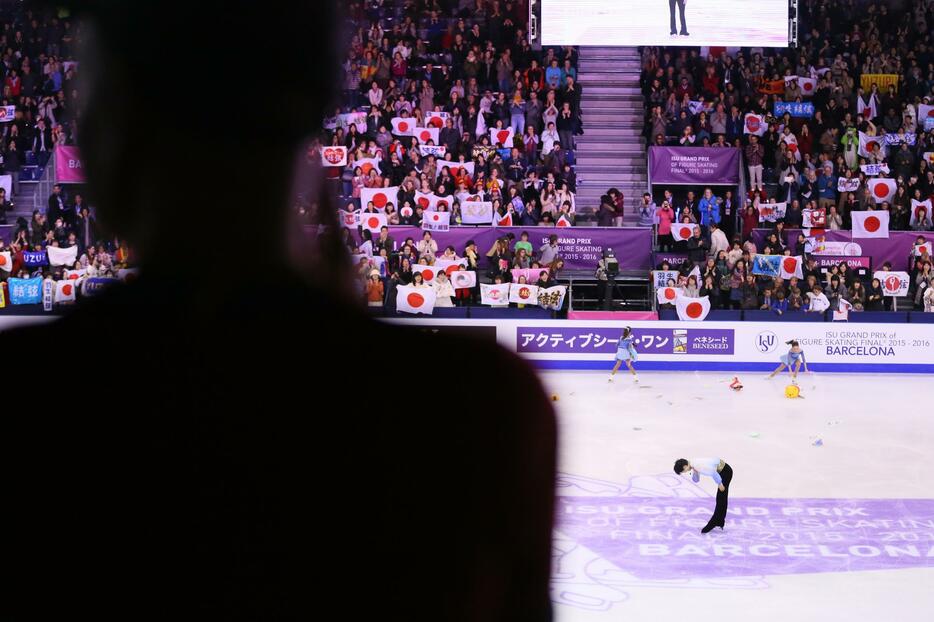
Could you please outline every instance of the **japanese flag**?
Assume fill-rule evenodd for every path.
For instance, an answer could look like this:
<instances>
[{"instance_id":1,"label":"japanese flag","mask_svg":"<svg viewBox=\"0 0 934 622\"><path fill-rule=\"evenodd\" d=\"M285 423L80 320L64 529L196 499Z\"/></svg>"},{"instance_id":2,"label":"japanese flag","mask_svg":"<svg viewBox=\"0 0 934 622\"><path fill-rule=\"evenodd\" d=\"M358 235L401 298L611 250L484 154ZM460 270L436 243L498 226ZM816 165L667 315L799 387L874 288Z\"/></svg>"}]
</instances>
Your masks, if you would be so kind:
<instances>
[{"instance_id":1,"label":"japanese flag","mask_svg":"<svg viewBox=\"0 0 934 622\"><path fill-rule=\"evenodd\" d=\"M396 117L391 119L392 130L392 134L399 136L412 136L416 126L415 119L406 117Z\"/></svg>"},{"instance_id":2,"label":"japanese flag","mask_svg":"<svg viewBox=\"0 0 934 622\"><path fill-rule=\"evenodd\" d=\"M438 197L432 193L423 193L419 191L416 191L414 197L416 206L420 206L424 210L433 210L436 206Z\"/></svg>"},{"instance_id":3,"label":"japanese flag","mask_svg":"<svg viewBox=\"0 0 934 622\"><path fill-rule=\"evenodd\" d=\"M507 306L509 302L509 284L495 284L489 285L480 283L481 295L481 303L485 305L498 306Z\"/></svg>"},{"instance_id":4,"label":"japanese flag","mask_svg":"<svg viewBox=\"0 0 934 622\"><path fill-rule=\"evenodd\" d=\"M485 224L489 225L492 222L493 216L492 202L472 201L461 203L461 215L463 224Z\"/></svg>"},{"instance_id":5,"label":"japanese flag","mask_svg":"<svg viewBox=\"0 0 934 622\"><path fill-rule=\"evenodd\" d=\"M671 233L675 241L683 241L692 237L695 225L692 223L678 223L676 224L672 224L671 229Z\"/></svg>"},{"instance_id":6,"label":"japanese flag","mask_svg":"<svg viewBox=\"0 0 934 622\"><path fill-rule=\"evenodd\" d=\"M887 201L891 201L895 194L897 187L895 180L884 178L875 178L867 180L867 184L876 203L881 203Z\"/></svg>"},{"instance_id":7,"label":"japanese flag","mask_svg":"<svg viewBox=\"0 0 934 622\"><path fill-rule=\"evenodd\" d=\"M571 227L572 225L571 221L566 217L563 213L559 218L556 224L556 227Z\"/></svg>"},{"instance_id":8,"label":"japanese flag","mask_svg":"<svg viewBox=\"0 0 934 622\"><path fill-rule=\"evenodd\" d=\"M874 211L852 212L851 216L852 220L852 239L865 238L889 238L889 212L884 210L876 210Z\"/></svg>"},{"instance_id":9,"label":"japanese flag","mask_svg":"<svg viewBox=\"0 0 934 622\"><path fill-rule=\"evenodd\" d=\"M381 188L361 188L360 192L361 206L365 208L371 201L376 208L382 210L386 207L387 203L391 203L395 204L397 200L399 187L396 186Z\"/></svg>"},{"instance_id":10,"label":"japanese flag","mask_svg":"<svg viewBox=\"0 0 934 622\"><path fill-rule=\"evenodd\" d=\"M476 272L464 270L454 270L450 275L451 285L456 289L466 289L476 287Z\"/></svg>"},{"instance_id":11,"label":"japanese flag","mask_svg":"<svg viewBox=\"0 0 934 622\"><path fill-rule=\"evenodd\" d=\"M48 254L49 264L52 266L57 266L66 265L70 266L74 264L77 259L77 246L72 246L68 248L61 248L50 246L46 249Z\"/></svg>"},{"instance_id":12,"label":"japanese flag","mask_svg":"<svg viewBox=\"0 0 934 622\"><path fill-rule=\"evenodd\" d=\"M684 296L676 298L675 302L679 319L683 321L699 321L705 319L710 309L709 297L705 296L700 298L689 298Z\"/></svg>"},{"instance_id":13,"label":"japanese flag","mask_svg":"<svg viewBox=\"0 0 934 622\"><path fill-rule=\"evenodd\" d=\"M781 267L781 278L788 279L795 277L799 279L803 279L802 262L802 256L787 256L782 258Z\"/></svg>"},{"instance_id":14,"label":"japanese flag","mask_svg":"<svg viewBox=\"0 0 934 622\"><path fill-rule=\"evenodd\" d=\"M495 226L502 227L509 227L513 226L513 221L511 211L501 218L497 216L494 216Z\"/></svg>"},{"instance_id":15,"label":"japanese flag","mask_svg":"<svg viewBox=\"0 0 934 622\"><path fill-rule=\"evenodd\" d=\"M443 210L449 210L452 208L454 199L452 195L445 195L441 196L437 195L433 195L434 197L434 209Z\"/></svg>"},{"instance_id":16,"label":"japanese flag","mask_svg":"<svg viewBox=\"0 0 934 622\"><path fill-rule=\"evenodd\" d=\"M439 137L439 128L428 127L426 128L416 128L414 132L415 137L422 143L427 143L430 141L437 145Z\"/></svg>"},{"instance_id":17,"label":"japanese flag","mask_svg":"<svg viewBox=\"0 0 934 622\"><path fill-rule=\"evenodd\" d=\"M371 169L376 169L377 173L381 173L380 162L379 158L361 158L356 160L353 164L354 168L359 167L361 168L364 175L368 175Z\"/></svg>"},{"instance_id":18,"label":"japanese flag","mask_svg":"<svg viewBox=\"0 0 934 622\"><path fill-rule=\"evenodd\" d=\"M798 76L797 80L798 86L803 96L811 96L815 93L817 86L817 81L815 78L803 77Z\"/></svg>"},{"instance_id":19,"label":"japanese flag","mask_svg":"<svg viewBox=\"0 0 934 622\"><path fill-rule=\"evenodd\" d=\"M907 295L910 281L910 278L907 272L881 271L876 271L873 276L881 282L884 296L888 296L897 297Z\"/></svg>"},{"instance_id":20,"label":"japanese flag","mask_svg":"<svg viewBox=\"0 0 934 622\"><path fill-rule=\"evenodd\" d=\"M413 273L421 273L424 282L428 283L432 283L439 269L432 266L421 264L414 264L411 266Z\"/></svg>"},{"instance_id":21,"label":"japanese flag","mask_svg":"<svg viewBox=\"0 0 934 622\"><path fill-rule=\"evenodd\" d=\"M410 217L415 211L409 206L403 206L399 211L401 217L406 218Z\"/></svg>"},{"instance_id":22,"label":"japanese flag","mask_svg":"<svg viewBox=\"0 0 934 622\"><path fill-rule=\"evenodd\" d=\"M682 290L680 288L670 287L664 287L656 290L657 303L662 304L674 304L675 302L681 295Z\"/></svg>"},{"instance_id":23,"label":"japanese flag","mask_svg":"<svg viewBox=\"0 0 934 622\"><path fill-rule=\"evenodd\" d=\"M753 134L761 137L766 131L767 127L764 116L751 113L746 113L744 120L744 134Z\"/></svg>"},{"instance_id":24,"label":"japanese flag","mask_svg":"<svg viewBox=\"0 0 934 622\"><path fill-rule=\"evenodd\" d=\"M788 135L783 135L781 140L786 144L789 152L792 153L797 162L801 160L801 154L798 146L798 142L795 136L789 133Z\"/></svg>"},{"instance_id":25,"label":"japanese flag","mask_svg":"<svg viewBox=\"0 0 934 622\"><path fill-rule=\"evenodd\" d=\"M923 201L918 201L912 198L911 205L910 226L914 227L920 223L922 225L930 221L932 216L932 202L930 198Z\"/></svg>"},{"instance_id":26,"label":"japanese flag","mask_svg":"<svg viewBox=\"0 0 934 622\"><path fill-rule=\"evenodd\" d=\"M421 224L422 230L433 231L448 231L450 227L450 212L429 211L424 213Z\"/></svg>"},{"instance_id":27,"label":"japanese flag","mask_svg":"<svg viewBox=\"0 0 934 622\"><path fill-rule=\"evenodd\" d=\"M9 251L0 252L0 269L1 269L9 273L12 269L12 261L11 254Z\"/></svg>"},{"instance_id":28,"label":"japanese flag","mask_svg":"<svg viewBox=\"0 0 934 622\"><path fill-rule=\"evenodd\" d=\"M880 137L874 136L870 136L862 132L859 132L859 142L858 155L868 158L875 149L877 145L881 151L882 156L886 157L886 146Z\"/></svg>"},{"instance_id":29,"label":"japanese flag","mask_svg":"<svg viewBox=\"0 0 934 622\"><path fill-rule=\"evenodd\" d=\"M513 146L514 133L512 127L504 129L490 129L490 140L493 146L501 144L505 147L510 148Z\"/></svg>"},{"instance_id":30,"label":"japanese flag","mask_svg":"<svg viewBox=\"0 0 934 622\"><path fill-rule=\"evenodd\" d=\"M427 127L440 129L444 127L445 120L450 114L446 112L439 112L431 111L424 114L426 127Z\"/></svg>"},{"instance_id":31,"label":"japanese flag","mask_svg":"<svg viewBox=\"0 0 934 622\"><path fill-rule=\"evenodd\" d=\"M930 118L934 118L934 105L920 104L918 106L918 125L922 128L924 127L925 119Z\"/></svg>"},{"instance_id":32,"label":"japanese flag","mask_svg":"<svg viewBox=\"0 0 934 622\"><path fill-rule=\"evenodd\" d=\"M357 210L350 212L342 210L338 210L338 218L343 227L354 229L360 225L361 210Z\"/></svg>"},{"instance_id":33,"label":"japanese flag","mask_svg":"<svg viewBox=\"0 0 934 622\"><path fill-rule=\"evenodd\" d=\"M436 299L436 295L432 287L418 287L401 285L397 287L396 307L398 311L413 314L432 314Z\"/></svg>"},{"instance_id":34,"label":"japanese flag","mask_svg":"<svg viewBox=\"0 0 934 622\"><path fill-rule=\"evenodd\" d=\"M56 303L63 302L75 301L76 290L78 286L73 280L60 280L55 283L54 300Z\"/></svg>"},{"instance_id":35,"label":"japanese flag","mask_svg":"<svg viewBox=\"0 0 934 622\"><path fill-rule=\"evenodd\" d=\"M847 321L849 311L854 307L851 303L844 298L840 298L838 304L838 310L833 312L833 321Z\"/></svg>"},{"instance_id":36,"label":"japanese flag","mask_svg":"<svg viewBox=\"0 0 934 622\"><path fill-rule=\"evenodd\" d=\"M78 270L64 270L64 278L67 280L78 281L82 279L86 276L87 270L85 269Z\"/></svg>"},{"instance_id":37,"label":"japanese flag","mask_svg":"<svg viewBox=\"0 0 934 622\"><path fill-rule=\"evenodd\" d=\"M925 252L929 255L934 253L934 245L931 241L927 241L922 244L914 246L913 251L914 256L920 256Z\"/></svg>"},{"instance_id":38,"label":"japanese flag","mask_svg":"<svg viewBox=\"0 0 934 622\"><path fill-rule=\"evenodd\" d=\"M455 178L465 175L473 177L475 169L473 162L456 162L440 161L436 169L436 177L440 175L444 167L448 167L451 176Z\"/></svg>"},{"instance_id":39,"label":"japanese flag","mask_svg":"<svg viewBox=\"0 0 934 622\"><path fill-rule=\"evenodd\" d=\"M509 300L511 303L537 305L538 303L538 292L539 288L535 285L527 284L511 283L509 291Z\"/></svg>"},{"instance_id":40,"label":"japanese flag","mask_svg":"<svg viewBox=\"0 0 934 622\"><path fill-rule=\"evenodd\" d=\"M467 265L467 258L458 258L460 259L453 260L437 259L434 265L437 271L444 271L450 278L458 270L466 269Z\"/></svg>"},{"instance_id":41,"label":"japanese flag","mask_svg":"<svg viewBox=\"0 0 934 622\"><path fill-rule=\"evenodd\" d=\"M364 228L369 230L374 233L378 233L383 226L387 226L387 218L385 214L381 213L361 213L361 220L360 225Z\"/></svg>"}]
</instances>

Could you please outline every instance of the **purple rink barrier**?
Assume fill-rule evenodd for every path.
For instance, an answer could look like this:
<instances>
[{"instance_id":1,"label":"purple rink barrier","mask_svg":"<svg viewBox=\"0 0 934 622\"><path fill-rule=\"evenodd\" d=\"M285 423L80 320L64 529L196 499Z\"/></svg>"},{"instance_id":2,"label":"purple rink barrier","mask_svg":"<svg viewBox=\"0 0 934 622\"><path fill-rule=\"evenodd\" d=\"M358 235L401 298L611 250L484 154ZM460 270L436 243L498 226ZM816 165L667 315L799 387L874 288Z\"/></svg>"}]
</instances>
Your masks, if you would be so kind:
<instances>
[{"instance_id":1,"label":"purple rink barrier","mask_svg":"<svg viewBox=\"0 0 934 622\"><path fill-rule=\"evenodd\" d=\"M894 271L908 271L912 267L908 265L914 241L920 234L932 240L931 232L898 231L890 231L889 238L863 238L853 239L850 231L837 230L833 231L827 230L825 234L825 241L831 243L839 243L840 249L846 252L838 252L828 253L835 256L844 255L850 255L854 257L871 257L873 269L880 269L884 262L890 262ZM770 229L755 229L752 233L752 239L759 247L771 231ZM786 243L790 248L794 249L800 229L788 229Z\"/></svg>"},{"instance_id":2,"label":"purple rink barrier","mask_svg":"<svg viewBox=\"0 0 934 622\"><path fill-rule=\"evenodd\" d=\"M557 529L568 538L638 578L652 580L778 575L934 567L934 499L816 499L730 498L724 538L718 530L708 536L699 533L713 513L714 498L683 498L558 496Z\"/></svg>"},{"instance_id":3,"label":"purple rink barrier","mask_svg":"<svg viewBox=\"0 0 934 622\"><path fill-rule=\"evenodd\" d=\"M554 234L559 236L559 255L565 262L565 270L581 270L594 271L605 248L612 248L621 269L651 269L652 228L568 227L462 227L431 233L441 252L448 245L454 246L458 255L462 254L467 241L472 240L477 243L482 265L486 265L486 254L497 238L511 232L518 240L522 231L529 232L529 240L536 252ZM405 238L412 237L417 243L422 237L423 231L420 227L404 226L390 226L390 233L400 250Z\"/></svg>"},{"instance_id":4,"label":"purple rink barrier","mask_svg":"<svg viewBox=\"0 0 934 622\"><path fill-rule=\"evenodd\" d=\"M738 185L739 179L740 151L735 148L718 148L651 146L649 150L649 177L652 184L711 185Z\"/></svg>"}]
</instances>

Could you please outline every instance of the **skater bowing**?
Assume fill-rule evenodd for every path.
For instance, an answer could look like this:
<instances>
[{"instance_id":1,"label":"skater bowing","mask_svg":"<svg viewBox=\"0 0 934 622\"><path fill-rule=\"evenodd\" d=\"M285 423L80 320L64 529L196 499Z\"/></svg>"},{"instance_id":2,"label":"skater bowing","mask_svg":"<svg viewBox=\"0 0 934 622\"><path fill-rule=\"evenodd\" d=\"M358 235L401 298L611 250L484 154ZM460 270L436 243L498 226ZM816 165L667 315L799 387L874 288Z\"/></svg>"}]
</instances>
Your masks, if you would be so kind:
<instances>
[{"instance_id":1,"label":"skater bowing","mask_svg":"<svg viewBox=\"0 0 934 622\"><path fill-rule=\"evenodd\" d=\"M792 375L792 384L797 384L796 380L798 372L803 364L804 372L809 372L804 352L797 340L791 340L785 343L791 346L787 354L783 355L780 359L781 363L767 378L770 379L787 367Z\"/></svg>"},{"instance_id":2,"label":"skater bowing","mask_svg":"<svg viewBox=\"0 0 934 622\"><path fill-rule=\"evenodd\" d=\"M682 457L674 463L674 472L679 475L691 473L692 479L695 483L699 482L700 475L710 476L717 483L718 487L715 510L707 525L702 529L702 533L707 533L715 527L720 527L723 531L727 512L729 487L732 479L733 471L729 464L719 458L707 458L695 459L692 463Z\"/></svg>"}]
</instances>

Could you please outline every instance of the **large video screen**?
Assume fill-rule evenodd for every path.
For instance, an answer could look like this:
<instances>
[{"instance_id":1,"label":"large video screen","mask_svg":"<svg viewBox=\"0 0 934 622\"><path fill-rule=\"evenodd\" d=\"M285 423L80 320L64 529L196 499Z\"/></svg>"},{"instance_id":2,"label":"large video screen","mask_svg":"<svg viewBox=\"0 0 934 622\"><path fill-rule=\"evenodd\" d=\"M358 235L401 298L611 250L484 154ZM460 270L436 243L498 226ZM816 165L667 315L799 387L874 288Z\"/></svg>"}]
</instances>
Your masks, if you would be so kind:
<instances>
[{"instance_id":1,"label":"large video screen","mask_svg":"<svg viewBox=\"0 0 934 622\"><path fill-rule=\"evenodd\" d=\"M788 43L788 0L758 0L751 2L732 0L541 0L540 32L542 45L617 46L652 45L718 46L786 47Z\"/></svg>"}]
</instances>

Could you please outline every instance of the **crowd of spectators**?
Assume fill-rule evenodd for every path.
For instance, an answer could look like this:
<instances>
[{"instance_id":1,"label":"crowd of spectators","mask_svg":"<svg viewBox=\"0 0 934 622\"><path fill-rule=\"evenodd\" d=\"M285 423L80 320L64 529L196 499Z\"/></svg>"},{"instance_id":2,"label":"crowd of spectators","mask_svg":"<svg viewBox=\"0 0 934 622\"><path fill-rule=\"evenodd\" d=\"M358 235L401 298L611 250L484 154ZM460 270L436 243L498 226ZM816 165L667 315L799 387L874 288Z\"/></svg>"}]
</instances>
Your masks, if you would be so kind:
<instances>
[{"instance_id":1,"label":"crowd of spectators","mask_svg":"<svg viewBox=\"0 0 934 622\"><path fill-rule=\"evenodd\" d=\"M390 224L420 225L423 212L415 200L415 192L452 197L452 204L437 206L438 211L450 211L451 225L461 224L461 203L466 197L491 203L496 220L508 219L516 226L554 225L563 217L566 225L575 222L576 177L573 168L574 134L581 132L580 87L576 82L578 53L574 47L531 49L526 36L527 7L520 1L481 0L464 9L452 3L385 1L373 6L353 3L349 8L354 32L343 68L343 103L325 123L325 133L312 149L343 145L349 152L347 168L332 170L345 210L381 211ZM384 206L360 205L360 189L399 186L396 198ZM422 140L418 129L437 126L437 139ZM347 122L350 111L366 113L365 122ZM396 131L392 119L406 119L409 131ZM377 167L360 166L360 160L377 159ZM473 167L455 167L454 163L472 163Z\"/></svg>"}]
</instances>

